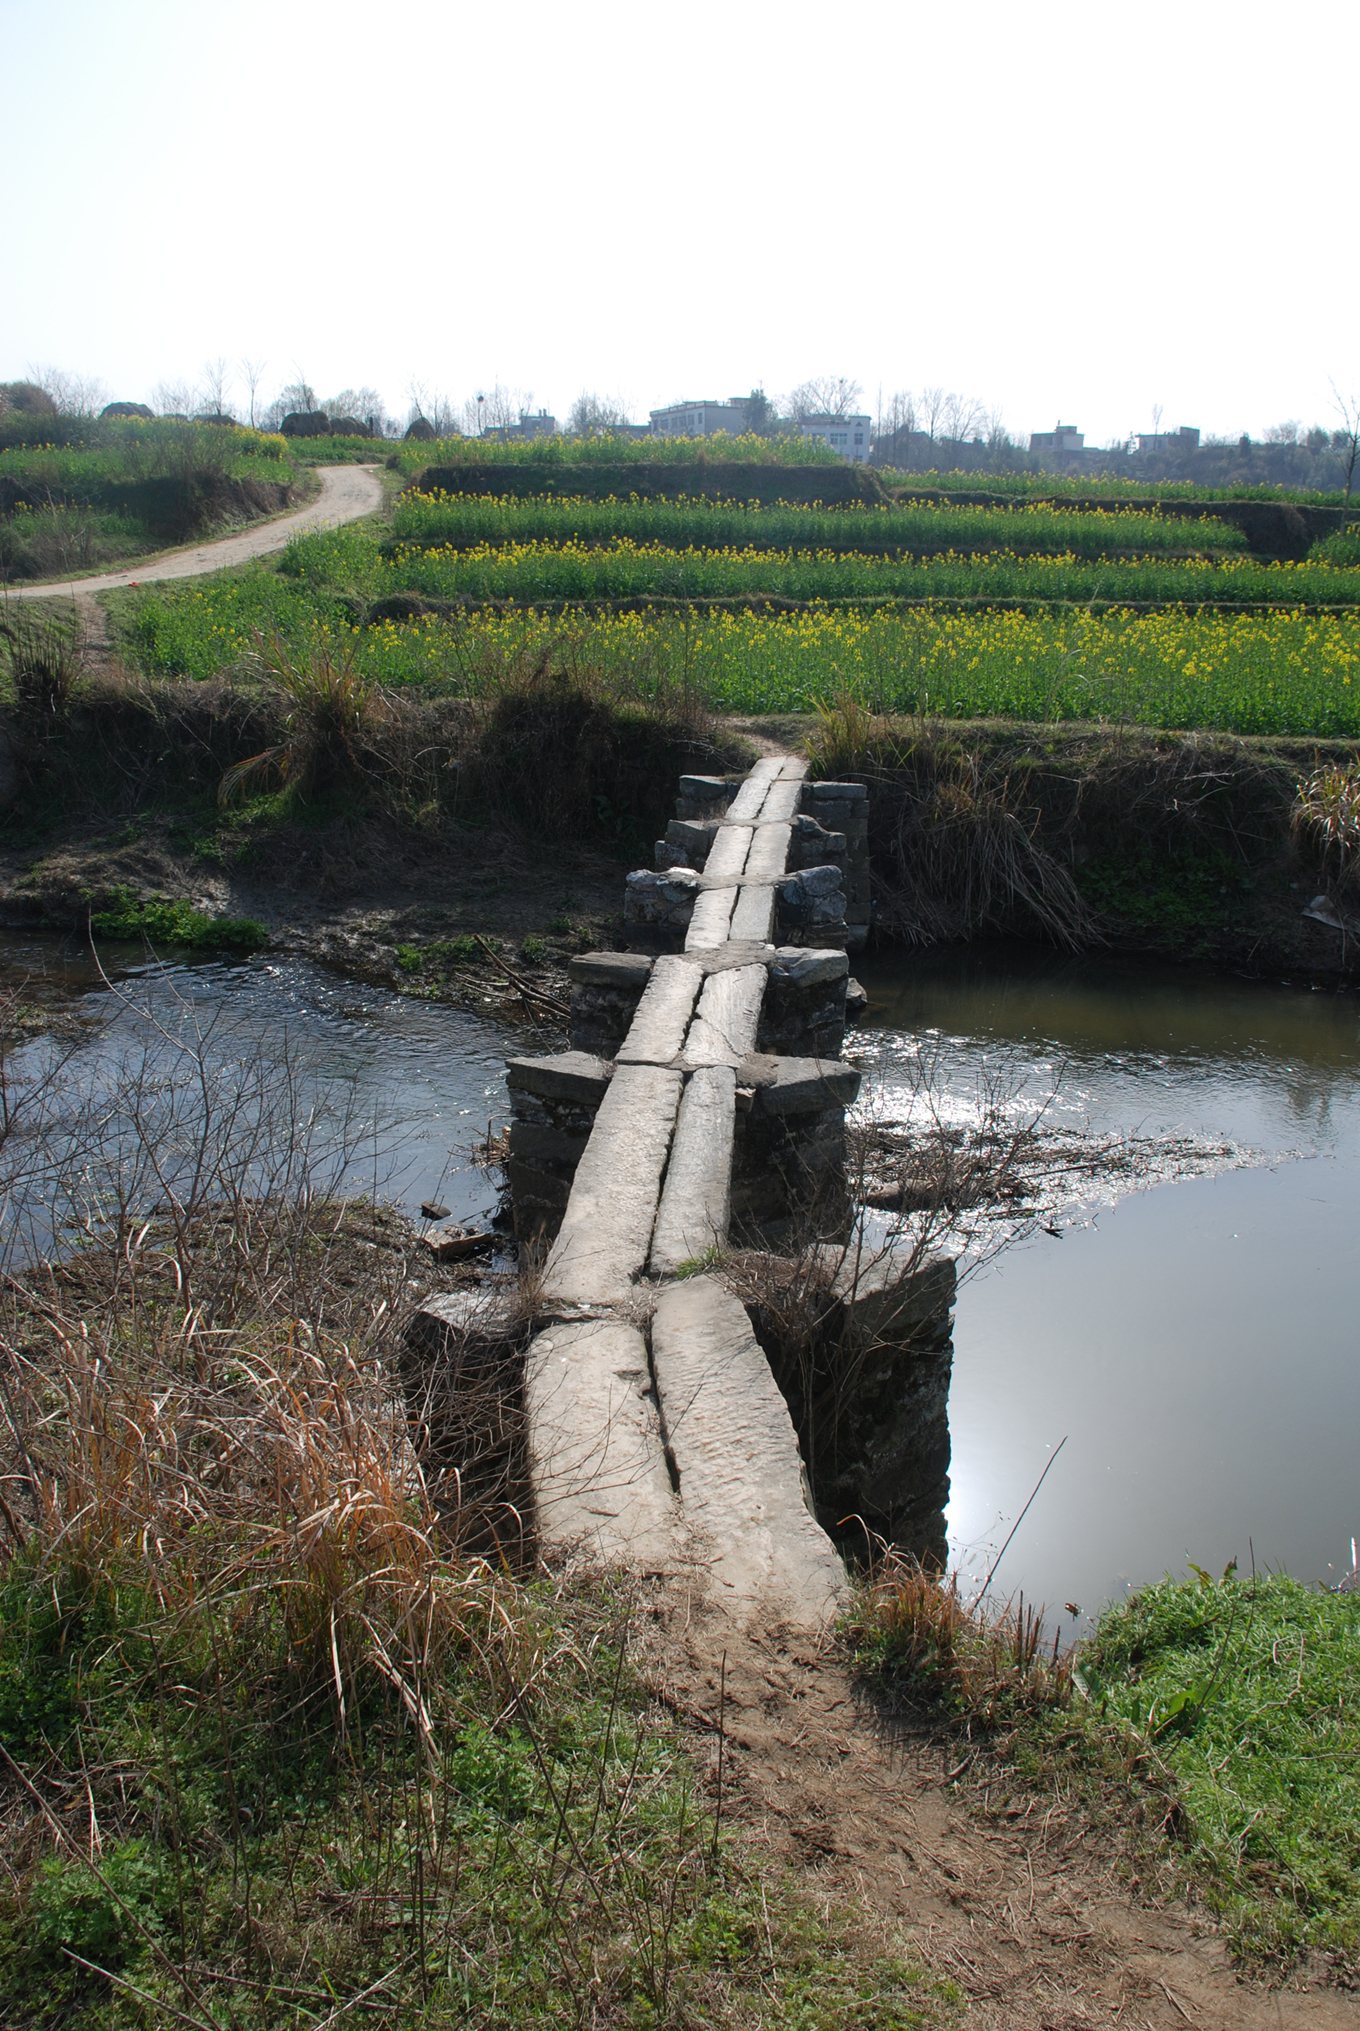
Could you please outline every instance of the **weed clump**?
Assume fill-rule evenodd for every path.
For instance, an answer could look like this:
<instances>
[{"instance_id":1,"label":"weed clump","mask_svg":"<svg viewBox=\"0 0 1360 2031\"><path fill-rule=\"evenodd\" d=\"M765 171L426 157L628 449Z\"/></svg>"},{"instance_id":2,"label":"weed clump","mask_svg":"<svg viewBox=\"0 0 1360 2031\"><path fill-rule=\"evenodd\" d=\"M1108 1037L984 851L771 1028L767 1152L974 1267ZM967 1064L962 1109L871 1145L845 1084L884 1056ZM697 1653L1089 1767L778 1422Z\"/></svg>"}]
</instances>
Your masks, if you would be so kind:
<instances>
[{"instance_id":1,"label":"weed clump","mask_svg":"<svg viewBox=\"0 0 1360 2031\"><path fill-rule=\"evenodd\" d=\"M196 947L206 950L244 954L258 950L268 942L268 931L255 920L243 918L211 918L185 901L139 897L128 887L122 884L111 891L107 908L91 913L90 926L94 934L111 939Z\"/></svg>"},{"instance_id":2,"label":"weed clump","mask_svg":"<svg viewBox=\"0 0 1360 2031\"><path fill-rule=\"evenodd\" d=\"M1065 1706L1071 1698L1071 1666L1055 1635L1051 1649L1045 1647L1044 1611L1020 1600L988 1610L964 1600L955 1574L943 1574L937 1567L889 1550L866 1582L844 1630L856 1667L895 1703L937 1707L947 1716L992 1727L1014 1723L1019 1714Z\"/></svg>"},{"instance_id":3,"label":"weed clump","mask_svg":"<svg viewBox=\"0 0 1360 2031\"><path fill-rule=\"evenodd\" d=\"M7 602L0 611L0 639L13 692L16 717L21 737L30 749L39 748L63 730L83 664L84 647L83 626L77 609L50 612L45 603Z\"/></svg>"}]
</instances>

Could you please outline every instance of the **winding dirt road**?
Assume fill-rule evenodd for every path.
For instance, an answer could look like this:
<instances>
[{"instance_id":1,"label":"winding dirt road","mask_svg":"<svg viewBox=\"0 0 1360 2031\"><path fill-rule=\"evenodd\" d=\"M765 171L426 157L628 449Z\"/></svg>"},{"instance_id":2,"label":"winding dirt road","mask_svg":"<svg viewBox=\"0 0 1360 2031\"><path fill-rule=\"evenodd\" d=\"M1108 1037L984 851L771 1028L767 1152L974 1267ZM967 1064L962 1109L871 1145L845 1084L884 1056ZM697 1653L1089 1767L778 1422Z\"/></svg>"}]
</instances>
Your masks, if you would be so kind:
<instances>
[{"instance_id":1,"label":"winding dirt road","mask_svg":"<svg viewBox=\"0 0 1360 2031\"><path fill-rule=\"evenodd\" d=\"M301 510L214 540L178 550L118 572L8 588L8 598L79 597L147 583L196 576L281 551L292 535L306 529L334 527L372 512L382 503L382 488L373 467L354 465L317 467L322 487L318 497Z\"/></svg>"}]
</instances>

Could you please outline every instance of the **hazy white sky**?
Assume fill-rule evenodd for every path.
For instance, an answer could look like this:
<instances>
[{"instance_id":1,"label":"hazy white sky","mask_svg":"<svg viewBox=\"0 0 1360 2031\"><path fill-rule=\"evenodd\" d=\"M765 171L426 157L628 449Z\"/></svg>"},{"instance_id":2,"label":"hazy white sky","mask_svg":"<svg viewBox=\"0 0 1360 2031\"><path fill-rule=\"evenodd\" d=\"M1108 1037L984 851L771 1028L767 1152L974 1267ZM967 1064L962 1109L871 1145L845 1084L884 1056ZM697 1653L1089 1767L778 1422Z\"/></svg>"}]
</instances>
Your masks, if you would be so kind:
<instances>
[{"instance_id":1,"label":"hazy white sky","mask_svg":"<svg viewBox=\"0 0 1360 2031\"><path fill-rule=\"evenodd\" d=\"M100 376L114 396L144 400L160 380L195 377L210 355L265 357L269 393L302 370L319 393L368 382L404 413L412 380L461 399L498 378L562 415L582 387L623 395L639 420L660 403L847 374L875 393L936 382L983 397L1015 432L1073 422L1095 443L1163 423L1253 434L1286 417L1331 420L1329 378L1360 391L1360 260L1355 252L1357 0L966 0L722 0L555 0L385 0L0 0L7 200L0 277L0 379L42 363Z\"/></svg>"}]
</instances>

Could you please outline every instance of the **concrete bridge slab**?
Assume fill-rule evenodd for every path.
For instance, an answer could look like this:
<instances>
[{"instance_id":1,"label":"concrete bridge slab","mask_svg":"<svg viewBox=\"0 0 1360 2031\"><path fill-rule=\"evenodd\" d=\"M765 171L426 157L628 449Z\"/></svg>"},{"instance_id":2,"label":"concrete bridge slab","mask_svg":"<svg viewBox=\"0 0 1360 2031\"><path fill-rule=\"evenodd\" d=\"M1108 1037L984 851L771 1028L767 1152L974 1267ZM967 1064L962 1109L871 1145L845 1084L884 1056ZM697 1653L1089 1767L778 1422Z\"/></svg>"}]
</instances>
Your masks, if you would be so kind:
<instances>
[{"instance_id":1,"label":"concrete bridge slab","mask_svg":"<svg viewBox=\"0 0 1360 2031\"><path fill-rule=\"evenodd\" d=\"M664 1455L645 1342L636 1328L615 1320L552 1325L532 1341L525 1366L531 1478L540 1536L549 1546L579 1546L597 1561L666 1571L675 1565L679 1526L678 1510Z\"/></svg>"},{"instance_id":2,"label":"concrete bridge slab","mask_svg":"<svg viewBox=\"0 0 1360 2031\"><path fill-rule=\"evenodd\" d=\"M681 1093L681 1071L647 1064L620 1064L601 1103L587 1146L580 1160L563 1220L544 1272L544 1290L549 1301L582 1304L615 1302L631 1293L633 1281L647 1261L664 1172Z\"/></svg>"},{"instance_id":3,"label":"concrete bridge slab","mask_svg":"<svg viewBox=\"0 0 1360 2031\"><path fill-rule=\"evenodd\" d=\"M617 1054L617 1064L668 1064L681 1051L702 981L695 968L673 954L656 959L626 1039Z\"/></svg>"},{"instance_id":4,"label":"concrete bridge slab","mask_svg":"<svg viewBox=\"0 0 1360 2031\"><path fill-rule=\"evenodd\" d=\"M650 1268L655 1275L672 1275L726 1240L730 1221L730 1194L734 1134L736 1073L730 1065L714 1064L695 1071L686 1083L651 1247Z\"/></svg>"},{"instance_id":5,"label":"concrete bridge slab","mask_svg":"<svg viewBox=\"0 0 1360 2031\"><path fill-rule=\"evenodd\" d=\"M814 1630L825 1628L847 1596L844 1570L834 1548L809 1511L803 1495L802 1465L789 1413L740 1303L713 1278L699 1275L663 1290L652 1324L652 1361L666 1437L678 1472L686 1528L699 1539L698 1554L711 1571L716 1604L748 1620L777 1620Z\"/></svg>"}]
</instances>

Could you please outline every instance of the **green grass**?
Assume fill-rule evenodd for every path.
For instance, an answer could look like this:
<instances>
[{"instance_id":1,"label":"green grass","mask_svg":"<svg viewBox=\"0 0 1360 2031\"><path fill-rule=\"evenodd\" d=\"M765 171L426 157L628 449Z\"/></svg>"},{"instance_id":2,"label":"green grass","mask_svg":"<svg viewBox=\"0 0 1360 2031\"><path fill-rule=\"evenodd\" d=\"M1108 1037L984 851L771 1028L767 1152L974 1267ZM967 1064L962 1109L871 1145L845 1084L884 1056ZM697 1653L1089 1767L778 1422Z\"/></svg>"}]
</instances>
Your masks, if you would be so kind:
<instances>
[{"instance_id":1,"label":"green grass","mask_svg":"<svg viewBox=\"0 0 1360 2031\"><path fill-rule=\"evenodd\" d=\"M106 426L94 441L80 444L24 444L0 449L0 476L76 504L104 505L113 489L153 478L219 470L230 478L276 480L290 477L292 449L284 438L252 430L124 419Z\"/></svg>"},{"instance_id":2,"label":"green grass","mask_svg":"<svg viewBox=\"0 0 1360 2031\"><path fill-rule=\"evenodd\" d=\"M425 1692L440 1729L426 1754L393 1693L351 1682L346 1730L324 1686L280 1676L247 1699L238 1642L227 1624L187 1641L136 1584L93 1594L68 1575L53 1584L19 1561L0 1600L0 1737L11 1760L46 1788L57 1770L91 1768L108 1830L92 1854L88 1821L0 1894L0 2005L7 2023L48 2031L77 2022L110 2031L191 2015L253 2030L313 2023L375 1988L388 2026L453 2027L718 2025L788 2031L914 2031L955 2021L954 1992L845 1915L824 1921L781 1880L714 1838L713 1815L672 1732L652 1721L600 1604L504 1592L543 1663L542 1681L503 1718L497 1691L469 1656L437 1672ZM133 1778L128 1810L103 1802L119 1769ZM267 1614L248 1642L269 1646Z\"/></svg>"},{"instance_id":3,"label":"green grass","mask_svg":"<svg viewBox=\"0 0 1360 2031\"><path fill-rule=\"evenodd\" d=\"M1288 1955L1310 1947L1353 1955L1360 1946L1360 1716L1354 1696L1360 1680L1360 1595L1328 1593L1279 1574L1250 1580L1230 1574L1218 1585L1206 1574L1187 1582L1165 1580L1106 1612L1078 1659L1079 1714L1094 1737L1114 1737L1143 1771L1167 1782L1179 1808L1180 1834L1194 1873L1244 1951Z\"/></svg>"},{"instance_id":4,"label":"green grass","mask_svg":"<svg viewBox=\"0 0 1360 2031\"><path fill-rule=\"evenodd\" d=\"M278 488L293 485L299 474L283 438L261 432L191 423L115 419L83 426L83 437L48 443L28 439L0 450L0 575L17 579L63 575L146 553L195 536L223 520L249 518L280 502Z\"/></svg>"},{"instance_id":5,"label":"green grass","mask_svg":"<svg viewBox=\"0 0 1360 2031\"><path fill-rule=\"evenodd\" d=\"M396 469L412 475L430 464L521 465L549 468L584 464L649 463L754 463L796 466L841 466L844 462L829 447L797 437L720 434L704 438L638 438L610 435L581 439L561 436L520 441L454 436L427 442L403 442L390 461Z\"/></svg>"},{"instance_id":6,"label":"green grass","mask_svg":"<svg viewBox=\"0 0 1360 2031\"><path fill-rule=\"evenodd\" d=\"M515 1411L461 1372L451 1416L423 1448L398 1378L446 1386L444 1358L394 1340L416 1238L406 1223L370 1203L255 1196L259 1128L242 1122L235 1080L195 1145L188 1199L164 1178L162 1148L144 1155L174 1213L82 1243L33 1287L7 1279L5 1341L13 1346L3 1447L10 1549L0 1576L0 1732L8 1806L0 1846L0 2022L27 2031L141 2031L148 2023L288 2031L343 2019L422 2031L610 2027L615 2031L906 2031L953 2022L956 1998L863 1912L823 1919L787 1878L718 1822L716 1792L692 1765L681 1730L630 1667L631 1594L605 1581L526 1578L460 1543L483 1500L503 1520L507 1493L477 1449ZM101 1099L98 1128L121 1135L147 1097Z\"/></svg>"},{"instance_id":7,"label":"green grass","mask_svg":"<svg viewBox=\"0 0 1360 2031\"><path fill-rule=\"evenodd\" d=\"M1136 510L1081 512L1041 505L988 508L925 504L894 507L735 504L699 498L660 501L407 493L391 516L394 545L433 548L558 543L606 545L620 538L672 549L746 548L856 552L872 555L972 553L993 549L1020 554L1063 552L1089 558L1129 552L1244 549L1246 540L1239 529L1211 518L1184 519Z\"/></svg>"},{"instance_id":8,"label":"green grass","mask_svg":"<svg viewBox=\"0 0 1360 2031\"><path fill-rule=\"evenodd\" d=\"M119 886L110 893L109 907L91 914L90 925L96 935L113 940L144 940L153 945L182 945L211 951L246 954L257 950L268 942L268 932L256 921L243 918L211 918L183 900L138 897L129 887Z\"/></svg>"},{"instance_id":9,"label":"green grass","mask_svg":"<svg viewBox=\"0 0 1360 2031\"><path fill-rule=\"evenodd\" d=\"M295 438L283 440L287 445L289 455L298 465L309 466L329 464L383 464L390 461L392 448L387 440L380 438L333 436L317 438Z\"/></svg>"}]
</instances>

